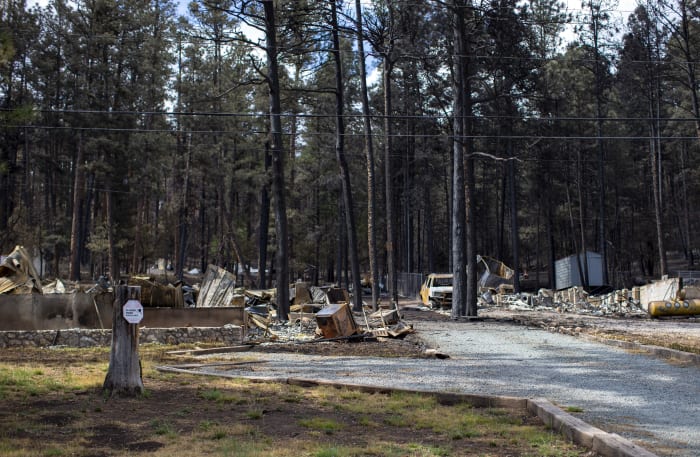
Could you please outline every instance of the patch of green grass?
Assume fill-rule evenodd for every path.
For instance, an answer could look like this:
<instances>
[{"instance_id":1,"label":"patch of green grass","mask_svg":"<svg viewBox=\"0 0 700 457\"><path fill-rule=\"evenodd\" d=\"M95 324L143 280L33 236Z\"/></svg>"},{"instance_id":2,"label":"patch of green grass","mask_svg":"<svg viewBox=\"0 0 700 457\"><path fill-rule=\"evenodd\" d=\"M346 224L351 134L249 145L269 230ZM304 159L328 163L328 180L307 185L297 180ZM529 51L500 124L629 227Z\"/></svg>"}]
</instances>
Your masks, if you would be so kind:
<instances>
[{"instance_id":1,"label":"patch of green grass","mask_svg":"<svg viewBox=\"0 0 700 457\"><path fill-rule=\"evenodd\" d=\"M572 413L580 413L584 411L583 408L575 406L570 406L566 407L565 411Z\"/></svg>"},{"instance_id":2,"label":"patch of green grass","mask_svg":"<svg viewBox=\"0 0 700 457\"><path fill-rule=\"evenodd\" d=\"M225 429L221 428L217 428L219 429L214 430L212 434L211 435L211 439L216 440L221 440L227 437L227 433Z\"/></svg>"},{"instance_id":3,"label":"patch of green grass","mask_svg":"<svg viewBox=\"0 0 700 457\"><path fill-rule=\"evenodd\" d=\"M408 421L404 415L400 414L390 414L384 418L383 423L390 426L399 427L406 427L409 425Z\"/></svg>"},{"instance_id":4,"label":"patch of green grass","mask_svg":"<svg viewBox=\"0 0 700 457\"><path fill-rule=\"evenodd\" d=\"M199 397L205 400L212 401L220 401L223 397L224 393L217 389L212 389L210 390L205 390L198 393Z\"/></svg>"},{"instance_id":5,"label":"patch of green grass","mask_svg":"<svg viewBox=\"0 0 700 457\"><path fill-rule=\"evenodd\" d=\"M208 420L204 420L199 423L198 428L204 431L208 431L212 429L214 427L218 425L217 422Z\"/></svg>"},{"instance_id":6,"label":"patch of green grass","mask_svg":"<svg viewBox=\"0 0 700 457\"><path fill-rule=\"evenodd\" d=\"M539 429L531 428L527 434L527 444L533 451L532 456L545 457L571 457L580 455L581 454L565 446L560 437L550 431L543 431Z\"/></svg>"},{"instance_id":7,"label":"patch of green grass","mask_svg":"<svg viewBox=\"0 0 700 457\"><path fill-rule=\"evenodd\" d=\"M369 417L365 415L362 415L358 420L358 424L365 427L375 427L379 425Z\"/></svg>"},{"instance_id":8,"label":"patch of green grass","mask_svg":"<svg viewBox=\"0 0 700 457\"><path fill-rule=\"evenodd\" d=\"M162 420L155 420L151 422L151 426L153 429L153 431L156 435L169 437L172 438L178 435L175 429L172 424L166 421Z\"/></svg>"},{"instance_id":9,"label":"patch of green grass","mask_svg":"<svg viewBox=\"0 0 700 457\"><path fill-rule=\"evenodd\" d=\"M284 402L289 403L301 403L303 400L303 395L293 394L291 395L285 395L282 399Z\"/></svg>"},{"instance_id":10,"label":"patch of green grass","mask_svg":"<svg viewBox=\"0 0 700 457\"><path fill-rule=\"evenodd\" d=\"M189 407L185 407L176 412L176 413L178 416L185 417L191 413L192 411Z\"/></svg>"},{"instance_id":11,"label":"patch of green grass","mask_svg":"<svg viewBox=\"0 0 700 457\"><path fill-rule=\"evenodd\" d=\"M219 403L242 404L246 401L237 396L230 394L225 393L218 389L209 389L200 392L199 395L202 399Z\"/></svg>"},{"instance_id":12,"label":"patch of green grass","mask_svg":"<svg viewBox=\"0 0 700 457\"><path fill-rule=\"evenodd\" d=\"M337 396L337 398L347 401L354 402L365 400L367 398L367 394L365 394L359 391L347 389L341 389Z\"/></svg>"},{"instance_id":13,"label":"patch of green grass","mask_svg":"<svg viewBox=\"0 0 700 457\"><path fill-rule=\"evenodd\" d=\"M246 412L246 416L250 419L257 420L262 419L263 415L263 411L261 410L251 410Z\"/></svg>"},{"instance_id":14,"label":"patch of green grass","mask_svg":"<svg viewBox=\"0 0 700 457\"><path fill-rule=\"evenodd\" d=\"M314 457L341 457L340 451L339 448L334 446L335 447L325 448L318 451L313 454Z\"/></svg>"},{"instance_id":15,"label":"patch of green grass","mask_svg":"<svg viewBox=\"0 0 700 457\"><path fill-rule=\"evenodd\" d=\"M315 417L313 418L303 419L299 421L299 425L306 428L313 430L322 432L329 435L334 433L344 428L344 425L332 419L328 419L324 418Z\"/></svg>"},{"instance_id":16,"label":"patch of green grass","mask_svg":"<svg viewBox=\"0 0 700 457\"><path fill-rule=\"evenodd\" d=\"M312 457L345 457L368 456L394 457L413 456L418 456L423 454L418 454L411 452L409 455L407 447L402 446L398 446L388 443L379 443L374 445L365 447L338 445L323 445L309 453Z\"/></svg>"},{"instance_id":17,"label":"patch of green grass","mask_svg":"<svg viewBox=\"0 0 700 457\"><path fill-rule=\"evenodd\" d=\"M235 424L227 425L227 431L229 435L253 439L264 438L264 436L260 430L260 429L256 427L249 424L237 423Z\"/></svg>"},{"instance_id":18,"label":"patch of green grass","mask_svg":"<svg viewBox=\"0 0 700 457\"><path fill-rule=\"evenodd\" d=\"M3 397L11 395L18 395L22 397L38 396L53 391L59 391L64 389L64 383L70 383L72 379L70 373L64 373L63 379L57 379L55 376L46 374L44 370L20 367L16 367L0 366L0 392Z\"/></svg>"},{"instance_id":19,"label":"patch of green grass","mask_svg":"<svg viewBox=\"0 0 700 457\"><path fill-rule=\"evenodd\" d=\"M262 441L254 441L242 440L235 438L229 438L221 441L223 442L217 450L216 448L216 455L231 457L257 457L269 454L270 447L269 443L264 440Z\"/></svg>"}]
</instances>

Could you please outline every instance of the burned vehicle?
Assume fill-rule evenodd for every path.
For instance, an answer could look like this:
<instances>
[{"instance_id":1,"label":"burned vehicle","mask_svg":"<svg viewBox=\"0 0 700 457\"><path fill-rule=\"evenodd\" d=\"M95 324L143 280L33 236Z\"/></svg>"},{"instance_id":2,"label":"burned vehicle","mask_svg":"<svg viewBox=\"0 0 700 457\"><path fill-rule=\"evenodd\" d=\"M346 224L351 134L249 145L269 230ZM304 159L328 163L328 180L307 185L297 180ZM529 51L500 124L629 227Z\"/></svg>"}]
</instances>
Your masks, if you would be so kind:
<instances>
[{"instance_id":1,"label":"burned vehicle","mask_svg":"<svg viewBox=\"0 0 700 457\"><path fill-rule=\"evenodd\" d=\"M437 274L433 273L428 275L420 290L420 296L424 305L434 308L451 307L452 302L453 282L453 274L449 274L445 273L441 274Z\"/></svg>"}]
</instances>

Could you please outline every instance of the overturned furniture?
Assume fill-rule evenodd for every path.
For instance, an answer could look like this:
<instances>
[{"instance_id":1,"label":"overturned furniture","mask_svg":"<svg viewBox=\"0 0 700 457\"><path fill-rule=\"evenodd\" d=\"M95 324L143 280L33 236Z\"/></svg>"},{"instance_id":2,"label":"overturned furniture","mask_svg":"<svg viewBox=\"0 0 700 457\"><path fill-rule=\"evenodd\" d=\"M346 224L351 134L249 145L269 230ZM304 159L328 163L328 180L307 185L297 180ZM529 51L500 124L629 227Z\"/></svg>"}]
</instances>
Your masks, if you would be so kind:
<instances>
[{"instance_id":1,"label":"overturned furniture","mask_svg":"<svg viewBox=\"0 0 700 457\"><path fill-rule=\"evenodd\" d=\"M328 306L320 310L316 315L316 322L321 333L324 338L328 338L345 337L353 335L358 332L358 328L353 316L348 305L344 303L336 303Z\"/></svg>"}]
</instances>

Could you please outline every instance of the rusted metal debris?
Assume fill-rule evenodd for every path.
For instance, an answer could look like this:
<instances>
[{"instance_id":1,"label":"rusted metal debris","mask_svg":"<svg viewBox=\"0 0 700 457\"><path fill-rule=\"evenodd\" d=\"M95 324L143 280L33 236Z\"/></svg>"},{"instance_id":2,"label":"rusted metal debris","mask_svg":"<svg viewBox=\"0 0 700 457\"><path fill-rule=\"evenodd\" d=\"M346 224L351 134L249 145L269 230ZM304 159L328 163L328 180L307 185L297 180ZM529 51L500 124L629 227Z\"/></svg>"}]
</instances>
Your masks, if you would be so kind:
<instances>
[{"instance_id":1,"label":"rusted metal debris","mask_svg":"<svg viewBox=\"0 0 700 457\"><path fill-rule=\"evenodd\" d=\"M42 293L42 285L38 274L29 256L24 247L18 245L8 256L3 258L3 260L0 264L0 294L13 293L11 294Z\"/></svg>"},{"instance_id":2,"label":"rusted metal debris","mask_svg":"<svg viewBox=\"0 0 700 457\"><path fill-rule=\"evenodd\" d=\"M485 256L477 255L477 268L479 276L479 287L483 290L493 289L512 290L514 270L509 267L499 260Z\"/></svg>"}]
</instances>

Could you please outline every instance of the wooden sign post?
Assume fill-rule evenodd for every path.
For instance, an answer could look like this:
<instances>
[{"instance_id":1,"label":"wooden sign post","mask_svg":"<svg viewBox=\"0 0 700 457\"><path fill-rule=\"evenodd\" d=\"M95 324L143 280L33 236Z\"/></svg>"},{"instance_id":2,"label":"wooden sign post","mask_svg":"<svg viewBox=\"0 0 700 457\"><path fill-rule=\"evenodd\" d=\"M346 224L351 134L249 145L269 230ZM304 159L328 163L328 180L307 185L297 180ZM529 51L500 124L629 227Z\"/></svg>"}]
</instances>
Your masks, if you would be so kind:
<instances>
[{"instance_id":1,"label":"wooden sign post","mask_svg":"<svg viewBox=\"0 0 700 457\"><path fill-rule=\"evenodd\" d=\"M142 378L141 367L138 351L139 335L139 323L143 316L143 309L140 302L141 286L128 286L120 285L115 287L115 299L113 308L112 339L109 366L103 386L103 391L110 396L134 396L142 394L144 390Z\"/></svg>"}]
</instances>

